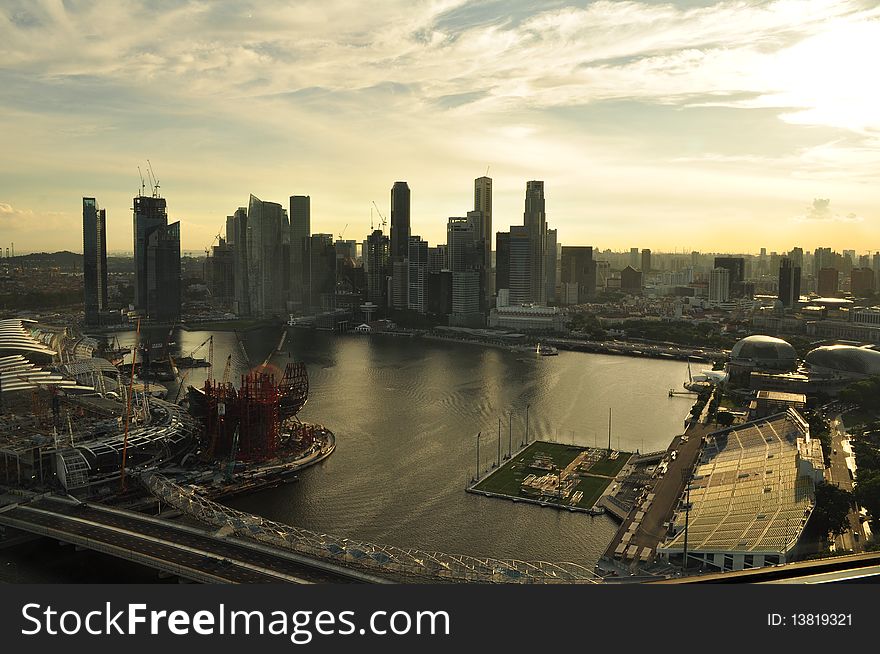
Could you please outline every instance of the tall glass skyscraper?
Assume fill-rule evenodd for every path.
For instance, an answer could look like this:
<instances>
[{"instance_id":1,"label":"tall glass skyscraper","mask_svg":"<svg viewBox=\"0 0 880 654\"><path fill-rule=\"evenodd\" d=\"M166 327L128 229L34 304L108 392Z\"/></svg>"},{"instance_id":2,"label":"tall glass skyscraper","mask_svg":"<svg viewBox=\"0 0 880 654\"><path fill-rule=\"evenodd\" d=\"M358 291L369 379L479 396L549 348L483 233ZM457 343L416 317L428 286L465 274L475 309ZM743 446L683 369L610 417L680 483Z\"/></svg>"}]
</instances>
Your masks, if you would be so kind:
<instances>
[{"instance_id":1,"label":"tall glass skyscraper","mask_svg":"<svg viewBox=\"0 0 880 654\"><path fill-rule=\"evenodd\" d=\"M309 266L310 256L309 252L310 244L310 196L290 196L289 200L290 240L290 266L291 276L290 280L291 298L294 308L307 307L311 305Z\"/></svg>"},{"instance_id":2,"label":"tall glass skyscraper","mask_svg":"<svg viewBox=\"0 0 880 654\"><path fill-rule=\"evenodd\" d=\"M145 254L146 290L146 302L145 311L148 319L162 322L179 320L181 312L181 273L180 250L180 223L176 222L169 225L161 225L147 232Z\"/></svg>"},{"instance_id":3,"label":"tall glass skyscraper","mask_svg":"<svg viewBox=\"0 0 880 654\"><path fill-rule=\"evenodd\" d=\"M149 233L156 228L167 226L168 222L166 203L165 199L155 194L151 196L140 195L134 198L133 217L134 252L135 274L135 308L140 311L146 311L147 297L146 240Z\"/></svg>"},{"instance_id":4,"label":"tall glass skyscraper","mask_svg":"<svg viewBox=\"0 0 880 654\"><path fill-rule=\"evenodd\" d=\"M107 310L107 266L106 243L106 214L104 209L98 209L95 198L83 197L83 251L84 299L85 317L86 325L100 325L100 312Z\"/></svg>"},{"instance_id":5,"label":"tall glass skyscraper","mask_svg":"<svg viewBox=\"0 0 880 654\"><path fill-rule=\"evenodd\" d=\"M528 232L530 240L529 302L541 305L546 304L546 289L547 285L546 264L546 233L547 229L545 208L544 187L544 181L528 181L526 188L524 219L524 225Z\"/></svg>"}]
</instances>

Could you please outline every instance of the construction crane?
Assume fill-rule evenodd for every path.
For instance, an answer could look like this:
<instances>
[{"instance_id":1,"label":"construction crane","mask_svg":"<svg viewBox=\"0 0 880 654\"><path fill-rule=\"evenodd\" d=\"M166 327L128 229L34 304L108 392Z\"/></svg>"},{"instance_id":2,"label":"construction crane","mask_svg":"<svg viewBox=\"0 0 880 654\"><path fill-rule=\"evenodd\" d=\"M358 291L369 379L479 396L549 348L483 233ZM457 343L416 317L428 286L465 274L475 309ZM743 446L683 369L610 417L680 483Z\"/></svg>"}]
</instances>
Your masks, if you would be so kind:
<instances>
[{"instance_id":1,"label":"construction crane","mask_svg":"<svg viewBox=\"0 0 880 654\"><path fill-rule=\"evenodd\" d=\"M143 175L140 166L137 166L141 182L141 187L140 196L144 196L145 190L145 183Z\"/></svg>"},{"instance_id":2,"label":"construction crane","mask_svg":"<svg viewBox=\"0 0 880 654\"><path fill-rule=\"evenodd\" d=\"M385 217L379 209L374 200L372 203L375 208L377 213L381 219L380 223L383 231L385 230L387 223L387 221Z\"/></svg>"},{"instance_id":3,"label":"construction crane","mask_svg":"<svg viewBox=\"0 0 880 654\"><path fill-rule=\"evenodd\" d=\"M224 370L222 381L223 385L225 386L229 383L229 379L231 370L232 354L229 354L227 358Z\"/></svg>"},{"instance_id":4,"label":"construction crane","mask_svg":"<svg viewBox=\"0 0 880 654\"><path fill-rule=\"evenodd\" d=\"M148 173L151 179L151 188L153 197L159 198L159 189L160 187L159 182L154 173L149 159L147 159L148 169Z\"/></svg>"},{"instance_id":5,"label":"construction crane","mask_svg":"<svg viewBox=\"0 0 880 654\"><path fill-rule=\"evenodd\" d=\"M343 239L345 231L346 232L348 225L349 227L348 223L347 223L340 234L339 233L338 238L341 242Z\"/></svg>"},{"instance_id":6,"label":"construction crane","mask_svg":"<svg viewBox=\"0 0 880 654\"><path fill-rule=\"evenodd\" d=\"M230 454L225 476L228 482L232 480L235 467L237 453L239 442L239 429L237 425L234 431Z\"/></svg>"}]
</instances>

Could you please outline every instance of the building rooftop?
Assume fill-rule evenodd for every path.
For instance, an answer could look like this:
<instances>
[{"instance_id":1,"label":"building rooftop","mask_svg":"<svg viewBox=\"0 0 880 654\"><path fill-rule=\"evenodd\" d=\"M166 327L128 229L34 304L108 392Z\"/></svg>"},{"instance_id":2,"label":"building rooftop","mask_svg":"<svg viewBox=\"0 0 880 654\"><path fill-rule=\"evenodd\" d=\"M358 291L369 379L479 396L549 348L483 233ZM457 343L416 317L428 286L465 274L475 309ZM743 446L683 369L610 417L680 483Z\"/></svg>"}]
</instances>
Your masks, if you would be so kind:
<instances>
[{"instance_id":1,"label":"building rooftop","mask_svg":"<svg viewBox=\"0 0 880 654\"><path fill-rule=\"evenodd\" d=\"M704 445L690 485L689 552L785 553L793 548L801 534L814 505L814 472L810 468L821 463L821 446L817 440L809 442L809 426L795 410L785 412L710 434ZM674 527L676 535L660 547L667 552L682 552L684 544L685 511L681 509L675 516ZM801 447L810 465L804 468Z\"/></svg>"}]
</instances>

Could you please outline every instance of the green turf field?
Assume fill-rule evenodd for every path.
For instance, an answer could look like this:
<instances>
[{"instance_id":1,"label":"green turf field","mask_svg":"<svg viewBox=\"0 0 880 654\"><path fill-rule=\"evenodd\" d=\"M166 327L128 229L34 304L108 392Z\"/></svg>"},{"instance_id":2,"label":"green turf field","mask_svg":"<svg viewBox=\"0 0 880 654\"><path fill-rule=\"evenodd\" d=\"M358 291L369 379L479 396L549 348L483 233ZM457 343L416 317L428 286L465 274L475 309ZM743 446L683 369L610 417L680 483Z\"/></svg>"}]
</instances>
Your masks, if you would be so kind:
<instances>
[{"instance_id":1,"label":"green turf field","mask_svg":"<svg viewBox=\"0 0 880 654\"><path fill-rule=\"evenodd\" d=\"M606 450L539 441L531 444L474 486L474 490L494 493L514 498L528 498L543 501L552 502L555 498L551 496L531 496L522 492L521 487L522 480L529 474L541 475L558 472L566 467L582 452L589 451L594 460L586 471L580 471L573 476L576 482L570 497L562 498L561 505L588 509L592 507L632 454L623 451L613 460L609 459ZM571 498L577 490L584 494L576 504L571 504ZM554 466L550 470L539 466L542 461Z\"/></svg>"}]
</instances>

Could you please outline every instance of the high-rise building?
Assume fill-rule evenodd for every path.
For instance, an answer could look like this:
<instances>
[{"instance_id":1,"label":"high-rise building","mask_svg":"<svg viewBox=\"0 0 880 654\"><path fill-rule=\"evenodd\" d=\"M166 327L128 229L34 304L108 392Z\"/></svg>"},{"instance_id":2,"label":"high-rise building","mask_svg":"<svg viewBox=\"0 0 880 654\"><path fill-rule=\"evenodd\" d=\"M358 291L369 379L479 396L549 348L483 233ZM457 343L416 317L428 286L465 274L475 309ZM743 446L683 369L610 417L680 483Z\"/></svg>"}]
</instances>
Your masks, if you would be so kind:
<instances>
[{"instance_id":1,"label":"high-rise building","mask_svg":"<svg viewBox=\"0 0 880 654\"><path fill-rule=\"evenodd\" d=\"M479 212L470 212L467 218L449 217L447 227L447 248L449 269L453 272L453 297L452 301L454 314L467 314L480 312L482 297L481 291L482 263L484 252L483 245L479 238L480 227Z\"/></svg>"},{"instance_id":2,"label":"high-rise building","mask_svg":"<svg viewBox=\"0 0 880 654\"><path fill-rule=\"evenodd\" d=\"M440 244L436 246L428 248L428 268L430 273L436 273L448 268L447 253L447 246L444 244Z\"/></svg>"},{"instance_id":3,"label":"high-rise building","mask_svg":"<svg viewBox=\"0 0 880 654\"><path fill-rule=\"evenodd\" d=\"M227 240L232 244L234 275L234 288L233 311L237 316L250 316L250 289L248 279L248 249L247 245L248 235L248 223L247 208L240 207L234 211L234 215L227 218Z\"/></svg>"},{"instance_id":4,"label":"high-rise building","mask_svg":"<svg viewBox=\"0 0 880 654\"><path fill-rule=\"evenodd\" d=\"M730 272L728 268L719 266L715 268L710 272L709 287L709 304L714 305L728 302L730 298Z\"/></svg>"},{"instance_id":5,"label":"high-rise building","mask_svg":"<svg viewBox=\"0 0 880 654\"><path fill-rule=\"evenodd\" d=\"M874 282L874 273L872 269L868 267L862 268L854 268L850 274L850 290L853 295L857 297L866 297L872 295L875 289Z\"/></svg>"},{"instance_id":6,"label":"high-rise building","mask_svg":"<svg viewBox=\"0 0 880 654\"><path fill-rule=\"evenodd\" d=\"M281 316L287 313L287 290L290 283L284 279L283 271L289 270L289 264L285 265L285 240L289 243L290 226L286 210L278 203L263 201L251 194L247 214L247 243L248 291L251 315L260 317Z\"/></svg>"},{"instance_id":7,"label":"high-rise building","mask_svg":"<svg viewBox=\"0 0 880 654\"><path fill-rule=\"evenodd\" d=\"M558 266L557 229L547 229L546 233L545 250L545 300L548 304L556 301L556 294L558 279Z\"/></svg>"},{"instance_id":8,"label":"high-rise building","mask_svg":"<svg viewBox=\"0 0 880 654\"><path fill-rule=\"evenodd\" d=\"M88 326L96 326L100 324L100 313L108 309L107 280L106 227L106 214L104 209L99 209L95 198L89 198L83 197L83 276L85 321Z\"/></svg>"},{"instance_id":9,"label":"high-rise building","mask_svg":"<svg viewBox=\"0 0 880 654\"><path fill-rule=\"evenodd\" d=\"M822 297L834 297L838 294L839 288L839 270L829 267L825 267L818 270L817 281L817 294Z\"/></svg>"},{"instance_id":10,"label":"high-rise building","mask_svg":"<svg viewBox=\"0 0 880 654\"><path fill-rule=\"evenodd\" d=\"M650 273L652 264L651 259L651 249L641 249L641 270L643 274L643 284L647 276Z\"/></svg>"},{"instance_id":11,"label":"high-rise building","mask_svg":"<svg viewBox=\"0 0 880 654\"><path fill-rule=\"evenodd\" d=\"M367 249L364 255L364 264L367 281L367 300L378 306L383 312L387 302L387 289L388 266L390 251L390 242L388 236L384 235L381 230L376 229L367 238Z\"/></svg>"},{"instance_id":12,"label":"high-rise building","mask_svg":"<svg viewBox=\"0 0 880 654\"><path fill-rule=\"evenodd\" d=\"M436 272L430 272L427 277L427 294L426 307L427 313L439 317L443 317L447 316L453 312L452 304L453 288L453 273L449 269Z\"/></svg>"},{"instance_id":13,"label":"high-rise building","mask_svg":"<svg viewBox=\"0 0 880 654\"><path fill-rule=\"evenodd\" d=\"M875 278L875 284L874 282L875 289L880 289L880 252L875 252L872 257L872 268L874 272Z\"/></svg>"},{"instance_id":14,"label":"high-rise building","mask_svg":"<svg viewBox=\"0 0 880 654\"><path fill-rule=\"evenodd\" d=\"M817 280L819 276L819 271L824 268L829 268L833 267L833 257L831 248L817 248L814 250L813 261L813 275Z\"/></svg>"},{"instance_id":15,"label":"high-rise building","mask_svg":"<svg viewBox=\"0 0 880 654\"><path fill-rule=\"evenodd\" d=\"M495 289L496 293L501 289L509 289L510 285L510 232L499 232L496 234L495 261Z\"/></svg>"},{"instance_id":16,"label":"high-rise building","mask_svg":"<svg viewBox=\"0 0 880 654\"><path fill-rule=\"evenodd\" d=\"M743 285L745 277L745 261L743 257L714 257L714 268L724 268L729 272L728 277L729 285L727 293L729 298L736 298L743 297L744 293L744 289Z\"/></svg>"},{"instance_id":17,"label":"high-rise building","mask_svg":"<svg viewBox=\"0 0 880 654\"><path fill-rule=\"evenodd\" d=\"M296 195L289 197L290 249L290 297L294 310L311 307L309 268L310 256L309 252L311 231L310 222L310 196Z\"/></svg>"},{"instance_id":18,"label":"high-rise building","mask_svg":"<svg viewBox=\"0 0 880 654\"><path fill-rule=\"evenodd\" d=\"M167 225L160 225L146 232L145 246L146 300L144 311L150 320L162 322L179 320L181 313L181 274L180 251L180 221Z\"/></svg>"},{"instance_id":19,"label":"high-rise building","mask_svg":"<svg viewBox=\"0 0 880 654\"><path fill-rule=\"evenodd\" d=\"M532 269L531 260L534 250L529 229L524 226L511 226L509 236L508 278L509 296L509 304L513 306L532 303Z\"/></svg>"},{"instance_id":20,"label":"high-rise building","mask_svg":"<svg viewBox=\"0 0 880 654\"><path fill-rule=\"evenodd\" d=\"M525 201L524 226L528 231L530 243L529 302L541 305L546 304L546 236L547 228L545 206L544 181L527 181Z\"/></svg>"},{"instance_id":21,"label":"high-rise building","mask_svg":"<svg viewBox=\"0 0 880 654\"><path fill-rule=\"evenodd\" d=\"M785 308L792 308L797 306L800 296L801 268L793 265L792 260L787 257L783 257L780 262L779 272L778 293L778 297Z\"/></svg>"},{"instance_id":22,"label":"high-rise building","mask_svg":"<svg viewBox=\"0 0 880 654\"><path fill-rule=\"evenodd\" d=\"M425 313L427 309L426 300L427 276L429 267L428 258L428 243L418 236L412 235L410 239L408 253L408 308L421 313Z\"/></svg>"},{"instance_id":23,"label":"high-rise building","mask_svg":"<svg viewBox=\"0 0 880 654\"><path fill-rule=\"evenodd\" d=\"M492 240L494 236L492 217L492 179L487 176L475 178L474 189L474 211L481 213L480 233L479 237L483 248L483 277L482 284L484 296L484 306L488 307L493 292L492 259Z\"/></svg>"},{"instance_id":24,"label":"high-rise building","mask_svg":"<svg viewBox=\"0 0 880 654\"><path fill-rule=\"evenodd\" d=\"M408 268L406 261L411 230L410 217L410 189L405 181L394 182L391 192L391 249L389 267L391 275L391 294L389 298L390 305L396 309L406 309L408 302Z\"/></svg>"},{"instance_id":25,"label":"high-rise building","mask_svg":"<svg viewBox=\"0 0 880 654\"><path fill-rule=\"evenodd\" d=\"M147 297L146 242L148 233L158 227L165 227L168 223L166 201L154 191L154 195L150 196L140 195L134 198L133 218L134 253L135 275L135 308L140 311L146 311Z\"/></svg>"},{"instance_id":26,"label":"high-rise building","mask_svg":"<svg viewBox=\"0 0 880 654\"><path fill-rule=\"evenodd\" d=\"M215 306L228 309L233 306L235 294L235 272L234 249L225 238L220 238L218 244L213 246L212 254L207 263L206 282L211 293L212 301Z\"/></svg>"},{"instance_id":27,"label":"high-rise building","mask_svg":"<svg viewBox=\"0 0 880 654\"><path fill-rule=\"evenodd\" d=\"M407 183L403 181L398 181L393 184L391 191L391 257L407 258L408 246L411 228L410 223L410 201L411 193Z\"/></svg>"},{"instance_id":28,"label":"high-rise building","mask_svg":"<svg viewBox=\"0 0 880 654\"><path fill-rule=\"evenodd\" d=\"M580 304L588 302L595 294L597 282L597 265L593 258L593 248L589 246L562 246L560 286L563 290L563 304Z\"/></svg>"},{"instance_id":29,"label":"high-rise building","mask_svg":"<svg viewBox=\"0 0 880 654\"><path fill-rule=\"evenodd\" d=\"M335 301L337 266L336 248L334 243L332 234L316 233L309 236L309 275L310 281L312 309L324 311L336 308Z\"/></svg>"}]
</instances>

